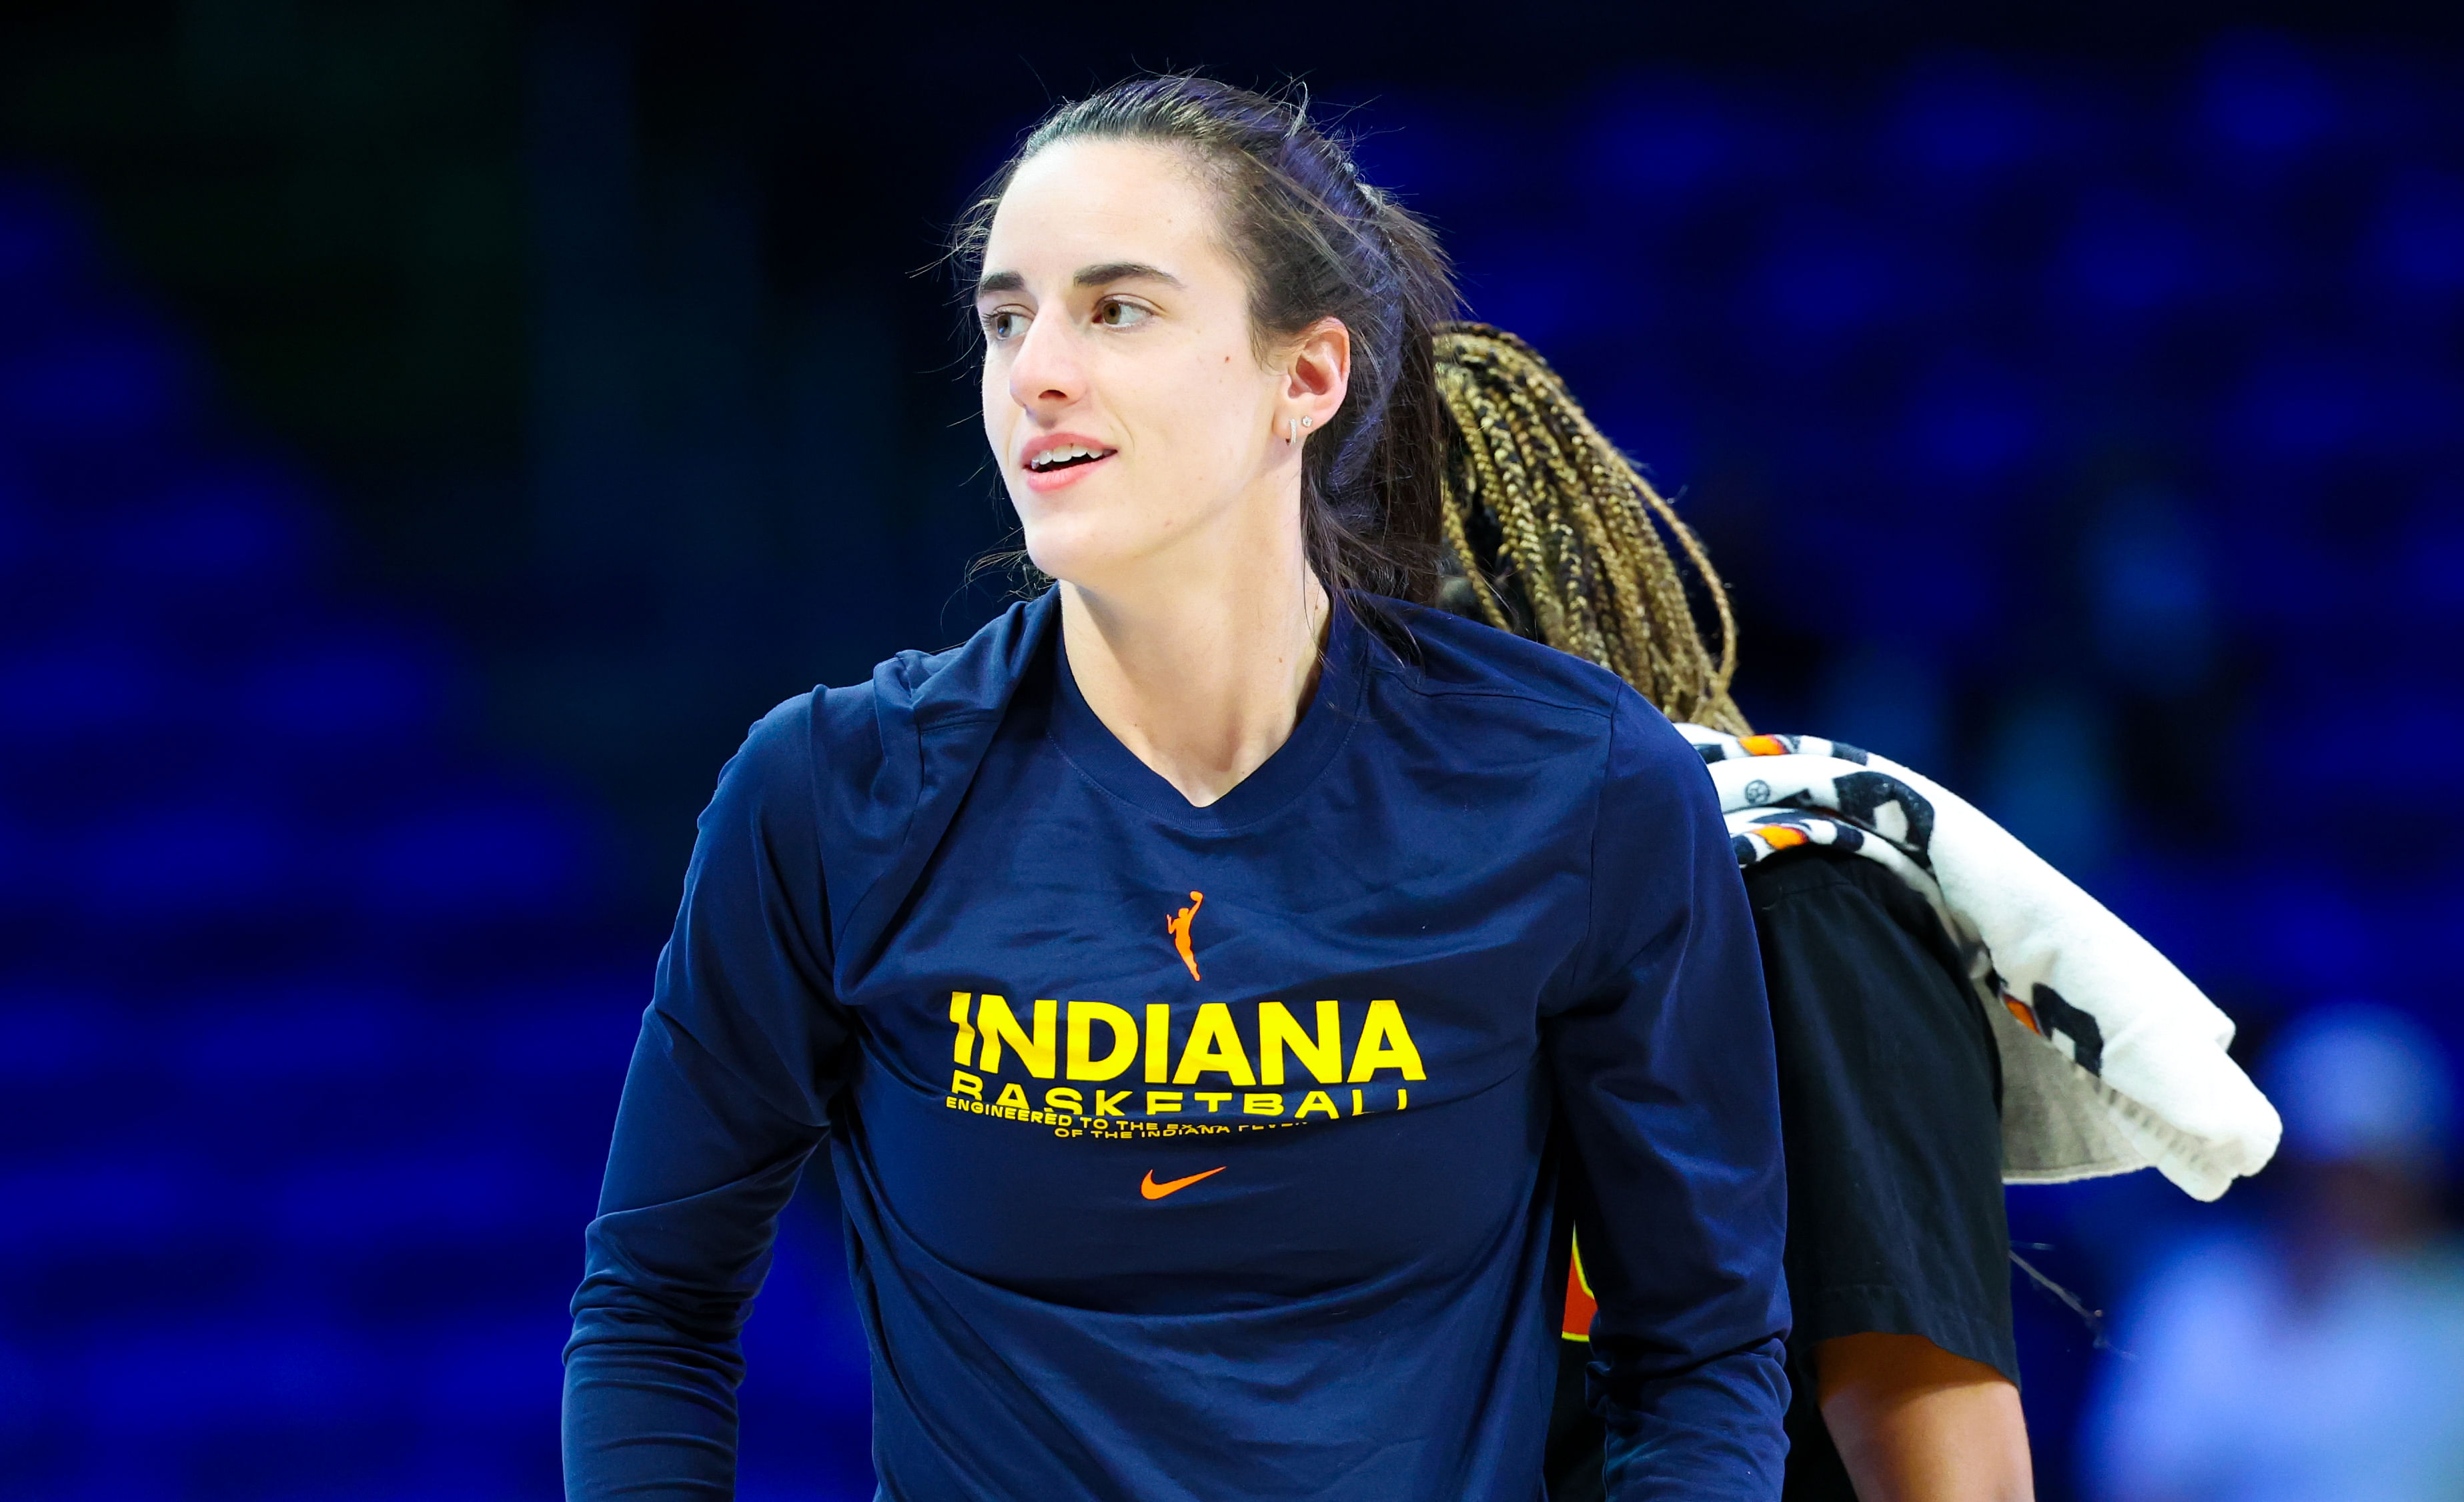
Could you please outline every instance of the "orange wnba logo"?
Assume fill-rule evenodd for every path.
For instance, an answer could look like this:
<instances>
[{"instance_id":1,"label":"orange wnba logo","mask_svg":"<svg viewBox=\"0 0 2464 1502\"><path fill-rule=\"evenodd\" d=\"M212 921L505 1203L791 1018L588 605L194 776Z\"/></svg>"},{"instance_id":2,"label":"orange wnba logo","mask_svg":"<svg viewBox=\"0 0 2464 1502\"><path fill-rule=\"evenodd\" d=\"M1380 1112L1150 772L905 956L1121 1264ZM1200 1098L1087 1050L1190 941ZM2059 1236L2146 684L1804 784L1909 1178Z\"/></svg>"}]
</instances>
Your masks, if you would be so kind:
<instances>
[{"instance_id":1,"label":"orange wnba logo","mask_svg":"<svg viewBox=\"0 0 2464 1502\"><path fill-rule=\"evenodd\" d=\"M1171 935L1179 957L1188 969L1194 981L1200 980L1199 972L1195 961L1192 944L1191 928L1197 912L1203 900L1203 894L1194 891L1190 893L1191 903L1167 918L1167 930Z\"/></svg>"}]
</instances>

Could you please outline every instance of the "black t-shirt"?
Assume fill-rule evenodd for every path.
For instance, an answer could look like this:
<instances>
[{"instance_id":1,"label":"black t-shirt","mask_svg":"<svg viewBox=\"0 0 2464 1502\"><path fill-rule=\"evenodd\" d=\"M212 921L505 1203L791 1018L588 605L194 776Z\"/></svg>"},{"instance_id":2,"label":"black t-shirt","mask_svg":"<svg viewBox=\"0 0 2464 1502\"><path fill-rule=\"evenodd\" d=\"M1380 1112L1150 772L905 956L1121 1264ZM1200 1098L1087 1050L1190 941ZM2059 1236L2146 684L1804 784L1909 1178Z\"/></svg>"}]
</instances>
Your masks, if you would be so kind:
<instances>
[{"instance_id":1,"label":"black t-shirt","mask_svg":"<svg viewBox=\"0 0 2464 1502\"><path fill-rule=\"evenodd\" d=\"M1760 862L1747 873L1774 1026L1789 1188L1786 1272L1795 1318L1790 1347L1790 1454L1783 1495L1792 1502L1853 1502L1854 1492L1815 1404L1811 1352L1822 1340L1858 1333L1914 1334L2017 1380L2000 1165L1998 1053L1957 953L1925 901L1875 861L1811 847ZM1590 1414L1583 1392L1589 1344L1573 1337L1561 1342L1560 1376L1547 1465L1551 1502L1590 1502L1602 1496L1600 1422ZM1569 1267L1561 1230L1556 1277ZM1569 1320L1580 1319L1578 1284Z\"/></svg>"}]
</instances>

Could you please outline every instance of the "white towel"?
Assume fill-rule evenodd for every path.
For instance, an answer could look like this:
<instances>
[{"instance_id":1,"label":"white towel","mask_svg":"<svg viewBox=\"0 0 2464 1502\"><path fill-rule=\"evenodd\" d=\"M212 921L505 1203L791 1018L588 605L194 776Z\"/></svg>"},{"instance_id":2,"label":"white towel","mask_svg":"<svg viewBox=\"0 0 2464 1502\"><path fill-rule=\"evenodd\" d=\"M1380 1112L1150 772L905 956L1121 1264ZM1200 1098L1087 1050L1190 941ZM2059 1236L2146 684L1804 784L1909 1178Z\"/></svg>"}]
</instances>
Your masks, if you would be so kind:
<instances>
[{"instance_id":1,"label":"white towel","mask_svg":"<svg viewBox=\"0 0 2464 1502\"><path fill-rule=\"evenodd\" d=\"M1709 765L1741 867L1799 844L1823 844L1876 859L1926 897L1968 960L1971 982L1994 1028L2003 1072L2002 1138L2006 1182L2068 1182L2153 1166L2192 1197L2210 1202L2271 1159L2282 1131L2277 1112L2227 1052L2234 1025L2153 946L1991 820L1922 776L1859 748L1812 737L1733 737L1688 723L1679 727Z\"/></svg>"}]
</instances>

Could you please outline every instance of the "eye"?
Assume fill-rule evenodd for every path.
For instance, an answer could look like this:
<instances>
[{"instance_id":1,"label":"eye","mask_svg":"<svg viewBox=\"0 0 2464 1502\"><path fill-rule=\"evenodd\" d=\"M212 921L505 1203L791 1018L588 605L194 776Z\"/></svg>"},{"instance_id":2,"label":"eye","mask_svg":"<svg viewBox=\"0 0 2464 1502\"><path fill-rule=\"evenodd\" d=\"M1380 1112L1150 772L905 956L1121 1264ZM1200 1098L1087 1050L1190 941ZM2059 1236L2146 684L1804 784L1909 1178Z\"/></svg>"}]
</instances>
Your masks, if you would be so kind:
<instances>
[{"instance_id":1,"label":"eye","mask_svg":"<svg viewBox=\"0 0 2464 1502\"><path fill-rule=\"evenodd\" d=\"M994 343L1006 342L1023 331L1027 319L1024 313L1016 309L1004 308L995 310L981 316L981 322L987 340Z\"/></svg>"},{"instance_id":2,"label":"eye","mask_svg":"<svg viewBox=\"0 0 2464 1502\"><path fill-rule=\"evenodd\" d=\"M1102 326L1118 328L1132 326L1151 317L1153 311L1136 304L1116 298L1107 298L1097 305L1095 321Z\"/></svg>"}]
</instances>

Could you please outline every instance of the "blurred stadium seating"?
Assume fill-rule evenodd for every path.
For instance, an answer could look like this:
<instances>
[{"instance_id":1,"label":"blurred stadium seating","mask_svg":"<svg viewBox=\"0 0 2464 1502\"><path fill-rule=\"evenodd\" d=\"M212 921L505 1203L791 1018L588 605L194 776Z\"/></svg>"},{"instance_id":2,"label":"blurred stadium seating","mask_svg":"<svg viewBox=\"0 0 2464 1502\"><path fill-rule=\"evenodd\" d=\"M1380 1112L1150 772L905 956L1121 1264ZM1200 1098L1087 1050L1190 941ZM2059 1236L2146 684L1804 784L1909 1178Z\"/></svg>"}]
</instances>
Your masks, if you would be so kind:
<instances>
[{"instance_id":1,"label":"blurred stadium seating","mask_svg":"<svg viewBox=\"0 0 2464 1502\"><path fill-rule=\"evenodd\" d=\"M601 817L550 781L475 748L465 729L468 670L432 626L356 598L311 486L275 455L231 440L201 400L190 347L143 298L107 281L73 205L26 180L0 185L0 860L7 961L0 967L0 1493L14 1498L536 1497L557 1495L554 1425L562 1315L644 977L645 935L611 923L599 882Z\"/></svg>"}]
</instances>

